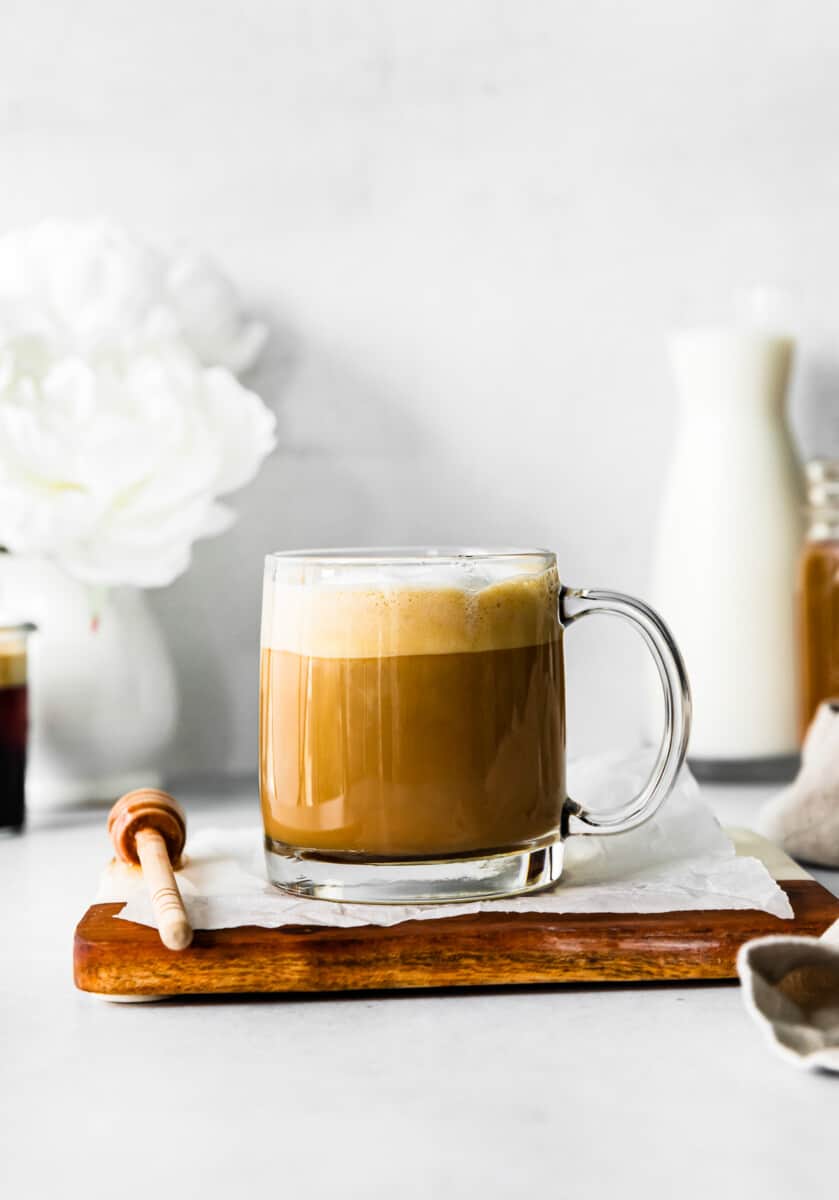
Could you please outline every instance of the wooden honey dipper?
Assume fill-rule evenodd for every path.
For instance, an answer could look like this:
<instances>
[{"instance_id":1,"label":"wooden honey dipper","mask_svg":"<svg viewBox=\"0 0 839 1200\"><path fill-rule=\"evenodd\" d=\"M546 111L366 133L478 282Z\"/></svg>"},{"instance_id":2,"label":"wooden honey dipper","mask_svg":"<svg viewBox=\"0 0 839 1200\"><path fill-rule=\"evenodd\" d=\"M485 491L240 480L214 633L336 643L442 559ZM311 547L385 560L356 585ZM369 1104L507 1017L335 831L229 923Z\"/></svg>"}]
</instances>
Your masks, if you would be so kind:
<instances>
[{"instance_id":1,"label":"wooden honey dipper","mask_svg":"<svg viewBox=\"0 0 839 1200\"><path fill-rule=\"evenodd\" d=\"M152 788L139 788L122 796L111 809L108 820L108 830L118 857L127 862L141 866L163 945L172 950L182 950L191 943L193 934L175 878L173 867L178 867L185 842L186 828L185 814L176 800L165 791Z\"/></svg>"}]
</instances>

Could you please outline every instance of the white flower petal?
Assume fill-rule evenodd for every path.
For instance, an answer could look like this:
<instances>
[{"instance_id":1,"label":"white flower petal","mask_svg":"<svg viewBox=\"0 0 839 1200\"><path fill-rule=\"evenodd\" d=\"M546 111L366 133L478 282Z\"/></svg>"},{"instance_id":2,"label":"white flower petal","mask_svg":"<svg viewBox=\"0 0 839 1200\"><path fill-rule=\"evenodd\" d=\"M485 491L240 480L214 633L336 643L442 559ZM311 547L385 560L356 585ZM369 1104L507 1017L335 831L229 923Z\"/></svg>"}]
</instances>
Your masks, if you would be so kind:
<instances>
[{"instance_id":1,"label":"white flower petal","mask_svg":"<svg viewBox=\"0 0 839 1200\"><path fill-rule=\"evenodd\" d=\"M224 449L217 481L217 492L224 494L242 487L254 477L262 462L275 446L276 419L256 394L244 388L229 371L222 368L211 368L205 374L205 402L209 420Z\"/></svg>"},{"instance_id":2,"label":"white flower petal","mask_svg":"<svg viewBox=\"0 0 839 1200\"><path fill-rule=\"evenodd\" d=\"M267 329L262 323L241 319L239 298L230 280L204 258L189 254L182 254L169 264L166 283L171 304L178 317L182 333L200 360L207 365L222 365L238 375L252 366L263 349L267 336Z\"/></svg>"}]
</instances>

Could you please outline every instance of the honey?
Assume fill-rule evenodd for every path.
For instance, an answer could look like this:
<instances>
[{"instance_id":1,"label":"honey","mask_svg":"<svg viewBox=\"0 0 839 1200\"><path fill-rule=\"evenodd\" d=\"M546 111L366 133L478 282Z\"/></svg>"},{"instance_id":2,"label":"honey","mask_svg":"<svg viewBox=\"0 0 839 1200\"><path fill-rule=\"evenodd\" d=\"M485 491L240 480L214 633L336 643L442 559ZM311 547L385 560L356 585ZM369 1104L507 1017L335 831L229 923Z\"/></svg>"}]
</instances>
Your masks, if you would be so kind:
<instances>
[{"instance_id":1,"label":"honey","mask_svg":"<svg viewBox=\"0 0 839 1200\"><path fill-rule=\"evenodd\" d=\"M809 501L807 537L800 558L797 583L799 737L802 741L821 701L839 698L839 461L815 460L806 466Z\"/></svg>"}]
</instances>

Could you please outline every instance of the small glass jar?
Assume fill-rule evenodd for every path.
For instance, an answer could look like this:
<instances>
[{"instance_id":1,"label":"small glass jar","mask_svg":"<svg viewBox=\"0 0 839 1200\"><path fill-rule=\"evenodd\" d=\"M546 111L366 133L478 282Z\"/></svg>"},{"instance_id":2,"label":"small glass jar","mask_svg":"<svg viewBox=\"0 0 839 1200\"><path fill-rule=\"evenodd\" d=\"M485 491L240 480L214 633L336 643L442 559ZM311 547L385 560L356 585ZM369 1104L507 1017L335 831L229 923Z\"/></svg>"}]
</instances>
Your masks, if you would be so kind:
<instances>
[{"instance_id":1,"label":"small glass jar","mask_svg":"<svg viewBox=\"0 0 839 1200\"><path fill-rule=\"evenodd\" d=\"M0 625L0 831L19 831L24 825L24 785L28 724L27 681L27 638L34 630L34 624Z\"/></svg>"},{"instance_id":2,"label":"small glass jar","mask_svg":"<svg viewBox=\"0 0 839 1200\"><path fill-rule=\"evenodd\" d=\"M808 462L805 469L808 497L806 536L798 567L797 596L799 703L799 737L802 741L821 702L839 697L839 461L819 459Z\"/></svg>"}]
</instances>

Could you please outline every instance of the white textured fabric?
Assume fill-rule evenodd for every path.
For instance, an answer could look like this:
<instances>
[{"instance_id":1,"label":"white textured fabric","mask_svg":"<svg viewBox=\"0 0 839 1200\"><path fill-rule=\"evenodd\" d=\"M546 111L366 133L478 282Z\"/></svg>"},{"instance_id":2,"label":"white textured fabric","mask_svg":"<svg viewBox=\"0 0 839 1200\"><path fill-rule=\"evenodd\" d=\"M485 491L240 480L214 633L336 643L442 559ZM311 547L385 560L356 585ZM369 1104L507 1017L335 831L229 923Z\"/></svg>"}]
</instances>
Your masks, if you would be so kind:
<instances>
[{"instance_id":1,"label":"white textured fabric","mask_svg":"<svg viewBox=\"0 0 839 1200\"><path fill-rule=\"evenodd\" d=\"M340 904L289 897L267 883L262 860L261 833L257 826L233 831L189 830L188 858L177 878L194 928L213 929L252 925L272 928L292 924L340 926L388 925L476 912L635 913L717 909L759 909L787 919L794 916L786 896L757 858L737 856L733 845L701 798L696 782L685 768L672 795L651 821L630 833L606 837L572 837L565 843L565 868L561 882L549 892L513 899L426 906ZM624 798L642 783L648 767L647 753L577 761L570 772L574 794L584 799L596 796L599 801ZM99 902L127 900L121 918L153 926L154 922L139 870L115 862L105 871L97 898Z\"/></svg>"},{"instance_id":2,"label":"white textured fabric","mask_svg":"<svg viewBox=\"0 0 839 1200\"><path fill-rule=\"evenodd\" d=\"M823 703L810 726L802 749L802 765L796 781L767 803L761 814L760 831L794 857L811 863L834 867L839 866L839 711L835 711L829 703Z\"/></svg>"},{"instance_id":3,"label":"white textured fabric","mask_svg":"<svg viewBox=\"0 0 839 1200\"><path fill-rule=\"evenodd\" d=\"M746 1009L758 1024L771 1047L784 1059L801 1068L827 1070L839 1073L839 926L838 922L823 938L775 936L752 940L740 948L737 964Z\"/></svg>"}]
</instances>

